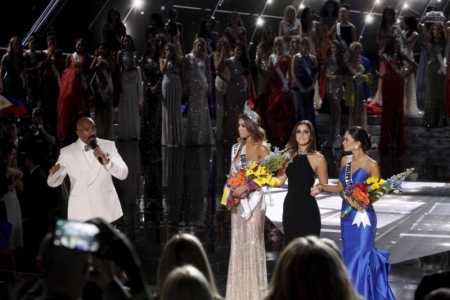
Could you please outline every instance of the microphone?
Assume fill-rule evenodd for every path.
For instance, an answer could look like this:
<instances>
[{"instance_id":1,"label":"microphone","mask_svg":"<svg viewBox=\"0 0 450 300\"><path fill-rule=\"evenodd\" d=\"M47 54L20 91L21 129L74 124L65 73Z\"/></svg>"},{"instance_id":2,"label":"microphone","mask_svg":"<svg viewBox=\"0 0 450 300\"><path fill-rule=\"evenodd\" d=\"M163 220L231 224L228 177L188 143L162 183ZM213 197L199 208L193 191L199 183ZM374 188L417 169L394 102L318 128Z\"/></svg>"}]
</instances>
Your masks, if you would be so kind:
<instances>
[{"instance_id":1,"label":"microphone","mask_svg":"<svg viewBox=\"0 0 450 300\"><path fill-rule=\"evenodd\" d=\"M94 139L90 141L90 146L94 151L98 146L96 142L95 139ZM97 157L97 158L99 162L99 163L103 165L103 162L101 157Z\"/></svg>"}]
</instances>

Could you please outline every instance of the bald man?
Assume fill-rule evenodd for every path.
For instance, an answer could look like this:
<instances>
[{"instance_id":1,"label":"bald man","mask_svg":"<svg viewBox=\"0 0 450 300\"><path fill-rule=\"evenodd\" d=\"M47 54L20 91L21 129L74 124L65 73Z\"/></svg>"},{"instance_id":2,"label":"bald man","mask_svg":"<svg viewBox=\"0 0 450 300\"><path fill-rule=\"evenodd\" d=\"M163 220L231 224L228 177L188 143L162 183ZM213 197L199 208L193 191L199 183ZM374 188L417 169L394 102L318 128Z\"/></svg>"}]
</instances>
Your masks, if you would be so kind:
<instances>
[{"instance_id":1,"label":"bald man","mask_svg":"<svg viewBox=\"0 0 450 300\"><path fill-rule=\"evenodd\" d=\"M128 168L116 149L114 142L96 138L96 128L93 120L85 117L78 120L76 133L79 137L77 141L66 147L61 149L60 155L57 162L50 170L47 182L49 186L54 187L59 186L63 181L66 175L69 175L71 186L69 195L68 212L68 219L72 220L85 221L94 218L102 218L109 222L113 222L120 218L123 214L120 202L112 181L112 176L122 180L126 179L128 172ZM53 176L58 176L58 178L53 178ZM55 175L56 171L60 174ZM91 146L96 147L93 150ZM58 172L62 168L62 172Z\"/></svg>"}]
</instances>

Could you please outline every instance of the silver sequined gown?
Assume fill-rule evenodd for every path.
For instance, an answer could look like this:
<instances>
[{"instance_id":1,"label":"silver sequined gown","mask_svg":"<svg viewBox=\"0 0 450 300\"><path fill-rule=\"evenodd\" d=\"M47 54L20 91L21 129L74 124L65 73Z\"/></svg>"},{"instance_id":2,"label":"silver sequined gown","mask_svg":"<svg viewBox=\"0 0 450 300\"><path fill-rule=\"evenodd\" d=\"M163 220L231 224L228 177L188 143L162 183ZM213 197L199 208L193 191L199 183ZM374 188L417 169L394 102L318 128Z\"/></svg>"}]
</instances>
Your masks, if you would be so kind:
<instances>
[{"instance_id":1,"label":"silver sequined gown","mask_svg":"<svg viewBox=\"0 0 450 300\"><path fill-rule=\"evenodd\" d=\"M415 77L415 72L410 73L404 80L404 112L405 116L418 116L421 112L417 106L416 92ZM412 50L411 50L415 45L410 46L405 44L406 43L401 43L401 50L402 54L414 61L414 54ZM404 59L403 62L403 67L406 71L412 68ZM407 31L404 31L405 36Z\"/></svg>"},{"instance_id":2,"label":"silver sequined gown","mask_svg":"<svg viewBox=\"0 0 450 300\"><path fill-rule=\"evenodd\" d=\"M355 126L359 126L367 130L367 110L366 105L363 94L363 80L353 80L354 86L354 104L349 110L349 119L348 128ZM359 72L363 73L366 71L361 63L355 72Z\"/></svg>"},{"instance_id":3,"label":"silver sequined gown","mask_svg":"<svg viewBox=\"0 0 450 300\"><path fill-rule=\"evenodd\" d=\"M205 55L203 61L200 61L194 58L192 53L187 56L187 68L186 72L188 77L187 82L189 86L190 93L187 124L186 127L186 134L185 145L213 145L215 144L210 117L208 103L208 92L211 87L211 73L209 59ZM204 75L200 76L200 71Z\"/></svg>"},{"instance_id":4,"label":"silver sequined gown","mask_svg":"<svg viewBox=\"0 0 450 300\"><path fill-rule=\"evenodd\" d=\"M283 35L286 36L293 36L298 34L299 26L302 25L298 21L293 24L292 24L285 22L283 24ZM290 41L285 41L285 46L284 48L285 52L288 52L290 47Z\"/></svg>"},{"instance_id":5,"label":"silver sequined gown","mask_svg":"<svg viewBox=\"0 0 450 300\"><path fill-rule=\"evenodd\" d=\"M180 71L179 67L171 62L169 62L167 68L167 69L163 75L162 88L162 133L161 144L164 146L174 146L183 145L182 124L181 126L182 115L181 110L182 88L180 76Z\"/></svg>"},{"instance_id":6,"label":"silver sequined gown","mask_svg":"<svg viewBox=\"0 0 450 300\"><path fill-rule=\"evenodd\" d=\"M330 119L329 140L330 142L338 135L340 134L340 113L337 113L332 105L330 105ZM332 95L332 97L336 99L340 102L342 98L343 91L342 86L342 81L333 80L327 77L326 84L326 91L327 95ZM330 62L327 66L326 73L332 75L338 75L342 74L341 70L337 64L334 56L330 56Z\"/></svg>"},{"instance_id":7,"label":"silver sequined gown","mask_svg":"<svg viewBox=\"0 0 450 300\"><path fill-rule=\"evenodd\" d=\"M257 46L256 54L256 58L255 60L257 65L258 75L258 95L260 95L265 92L265 83L266 83L269 71L269 67L268 60L269 62L269 57L272 53L272 49L268 49L268 47L263 47L260 45Z\"/></svg>"},{"instance_id":8,"label":"silver sequined gown","mask_svg":"<svg viewBox=\"0 0 450 300\"><path fill-rule=\"evenodd\" d=\"M247 76L243 75L236 64L233 58L228 59L228 65L230 72L230 81L228 85L227 92L225 107L224 137L229 143L233 143L237 140L238 136L237 126L238 122L239 115L243 113L244 107L245 102L247 98Z\"/></svg>"},{"instance_id":9,"label":"silver sequined gown","mask_svg":"<svg viewBox=\"0 0 450 300\"><path fill-rule=\"evenodd\" d=\"M261 207L263 203L264 199L262 199L255 209L250 220L245 220L241 215L243 212L242 205L238 205L237 208L232 210L231 215L231 248L227 281L226 300L261 300L267 291L267 275L265 251L264 240L264 229L265 211L261 211ZM240 161L238 157L234 162L236 168L240 170ZM250 160L247 165L251 164Z\"/></svg>"},{"instance_id":10,"label":"silver sequined gown","mask_svg":"<svg viewBox=\"0 0 450 300\"><path fill-rule=\"evenodd\" d=\"M122 55L122 74L121 76L122 92L120 96L118 121L119 123L118 138L123 140L136 139L139 137L140 126L139 107L139 103L143 95L142 86L142 79L139 70L135 69L137 61L136 53L123 50Z\"/></svg>"},{"instance_id":11,"label":"silver sequined gown","mask_svg":"<svg viewBox=\"0 0 450 300\"><path fill-rule=\"evenodd\" d=\"M223 140L225 112L225 105L227 94L228 82L230 79L230 71L228 67L225 67L221 72L220 76L216 76L215 80L216 98L216 128L215 132L216 137L216 141L221 142ZM225 78L227 81L224 81L221 77Z\"/></svg>"}]
</instances>

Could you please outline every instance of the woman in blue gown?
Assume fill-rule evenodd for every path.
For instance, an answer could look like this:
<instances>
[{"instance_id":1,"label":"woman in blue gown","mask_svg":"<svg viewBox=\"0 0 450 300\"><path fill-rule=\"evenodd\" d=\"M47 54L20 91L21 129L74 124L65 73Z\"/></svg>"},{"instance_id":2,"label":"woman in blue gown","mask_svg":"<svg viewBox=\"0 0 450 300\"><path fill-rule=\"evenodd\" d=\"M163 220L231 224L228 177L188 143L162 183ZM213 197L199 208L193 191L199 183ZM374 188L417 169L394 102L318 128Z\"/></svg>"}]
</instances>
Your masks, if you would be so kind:
<instances>
[{"instance_id":1,"label":"woman in blue gown","mask_svg":"<svg viewBox=\"0 0 450 300\"><path fill-rule=\"evenodd\" d=\"M375 244L377 217L373 206L364 209L355 203L347 200L342 202L342 211L345 211L350 205L352 208L350 213L347 218L341 220L341 232L343 244L343 259L353 283L358 292L367 300L390 300L395 298L388 283L388 278L390 267L388 262L389 252L376 249ZM343 147L344 151L353 153L351 155L343 157L341 161L341 170L338 185L318 185L312 189L312 195L315 195L322 190L327 192L338 193L344 189L351 183L355 184L364 182L369 177L375 177L380 178L380 173L378 163L367 156L366 152L371 146L371 139L367 132L361 127L352 127L347 130L344 136ZM357 214L363 215L367 215L370 225L356 224L352 225Z\"/></svg>"}]
</instances>

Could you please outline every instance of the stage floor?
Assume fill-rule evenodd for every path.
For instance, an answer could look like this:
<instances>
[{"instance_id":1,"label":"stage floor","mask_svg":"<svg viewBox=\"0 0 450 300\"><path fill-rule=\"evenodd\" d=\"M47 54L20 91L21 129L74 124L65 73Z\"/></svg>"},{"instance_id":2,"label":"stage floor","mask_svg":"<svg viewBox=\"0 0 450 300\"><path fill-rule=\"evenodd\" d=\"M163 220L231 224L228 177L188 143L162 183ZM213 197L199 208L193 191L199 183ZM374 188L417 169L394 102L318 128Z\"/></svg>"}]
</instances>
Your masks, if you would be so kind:
<instances>
[{"instance_id":1,"label":"stage floor","mask_svg":"<svg viewBox=\"0 0 450 300\"><path fill-rule=\"evenodd\" d=\"M129 177L124 181L117 181L116 186L125 213L118 226L133 242L142 261L149 283L154 285L159 258L167 241L177 232L186 232L196 235L204 245L212 267L219 291L225 296L226 281L230 248L230 213L220 205L221 193L229 168L230 147L142 147L136 142L117 142L118 149L130 169ZM385 178L411 167L417 168L404 184L404 195L387 195L374 206L378 216L377 247L391 252L390 261L392 265L389 280L397 299L413 299L415 289L423 275L450 268L450 186L445 182L450 182L449 164L450 150L412 148L401 152L393 151L381 152L374 150L368 154L379 162L382 174ZM287 190L285 186L271 191L274 204L268 208L265 229L266 252L268 275L270 280L277 259L284 247L284 240L281 223L282 205ZM337 195L325 194L317 197L322 217L322 237L332 238L340 247L340 213L341 200ZM343 153L336 151L323 151L329 166L330 178L338 178L338 163Z\"/></svg>"}]
</instances>

